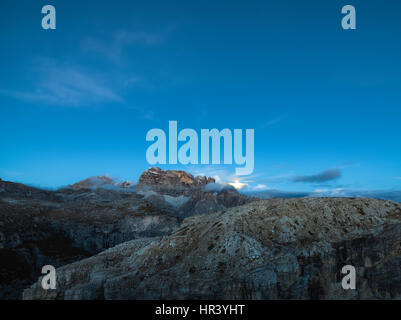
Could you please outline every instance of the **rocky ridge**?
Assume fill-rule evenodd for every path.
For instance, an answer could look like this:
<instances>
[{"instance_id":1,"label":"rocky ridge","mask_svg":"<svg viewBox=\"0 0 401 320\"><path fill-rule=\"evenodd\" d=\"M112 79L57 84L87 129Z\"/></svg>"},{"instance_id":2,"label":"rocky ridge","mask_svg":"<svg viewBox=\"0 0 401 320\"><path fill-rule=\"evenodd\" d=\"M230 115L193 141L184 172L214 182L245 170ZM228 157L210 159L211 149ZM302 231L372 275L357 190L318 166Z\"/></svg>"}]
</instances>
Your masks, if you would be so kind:
<instances>
[{"instance_id":1,"label":"rocky ridge","mask_svg":"<svg viewBox=\"0 0 401 320\"><path fill-rule=\"evenodd\" d=\"M209 183L216 183L215 179L211 177L201 176L194 177L193 175L184 171L168 170L164 171L157 167L152 167L144 172L140 177L138 182L138 186L168 186L177 188L178 187L190 187L194 188L198 187L202 187Z\"/></svg>"},{"instance_id":2,"label":"rocky ridge","mask_svg":"<svg viewBox=\"0 0 401 320\"><path fill-rule=\"evenodd\" d=\"M396 299L401 297L401 205L395 202L369 199L327 198L307 198L303 199L275 199L258 201L211 214L194 216L185 219L179 229L167 236L134 240L117 246L90 258L57 269L57 290L43 290L38 282L24 291L24 299ZM357 290L344 291L341 287L341 267L347 264L355 266L357 273Z\"/></svg>"},{"instance_id":3,"label":"rocky ridge","mask_svg":"<svg viewBox=\"0 0 401 320\"><path fill-rule=\"evenodd\" d=\"M16 183L0 180L0 299L16 299L21 297L22 289L36 280L43 265L48 264L58 267L95 254L121 243L135 239L168 235L179 227L183 218L190 215L207 213L244 203L249 200L234 190L224 190L217 192L206 192L202 187L212 179L194 178L188 174L170 172L158 171L166 179L159 179L157 186L161 189L154 188L153 181L145 182L142 178L139 190L128 184L126 188L107 176L91 177L69 187L53 191L39 189ZM195 189L182 182L190 178L200 182ZM171 181L170 176L182 177Z\"/></svg>"},{"instance_id":4,"label":"rocky ridge","mask_svg":"<svg viewBox=\"0 0 401 320\"><path fill-rule=\"evenodd\" d=\"M133 183L129 181L118 182L111 178L111 177L102 175L104 176L96 176L85 179L76 183L72 185L69 185L68 188L76 189L88 189L109 187L113 186L121 188L128 188L133 186Z\"/></svg>"},{"instance_id":5,"label":"rocky ridge","mask_svg":"<svg viewBox=\"0 0 401 320\"><path fill-rule=\"evenodd\" d=\"M224 210L231 207L244 204L254 200L255 199L241 194L237 190L230 186L216 186L216 188L206 188L209 186L214 186L216 181L213 177L198 176L196 177L184 171L163 170L156 167L152 167L144 172L139 179L137 187L137 192L145 196L145 198L152 202L159 203L166 201L170 204L176 207L176 214L182 218L194 215L209 213L220 210Z\"/></svg>"},{"instance_id":6,"label":"rocky ridge","mask_svg":"<svg viewBox=\"0 0 401 320\"><path fill-rule=\"evenodd\" d=\"M38 190L3 181L4 192L0 193L0 241L0 299L16 299L21 297L22 289L38 278L41 268L48 263L57 267L92 255L126 241L138 238L168 234L179 227L181 220L162 207L157 208L142 196L135 193L126 193L101 189L92 190L86 189L75 190L71 189L60 192L51 192Z\"/></svg>"}]
</instances>

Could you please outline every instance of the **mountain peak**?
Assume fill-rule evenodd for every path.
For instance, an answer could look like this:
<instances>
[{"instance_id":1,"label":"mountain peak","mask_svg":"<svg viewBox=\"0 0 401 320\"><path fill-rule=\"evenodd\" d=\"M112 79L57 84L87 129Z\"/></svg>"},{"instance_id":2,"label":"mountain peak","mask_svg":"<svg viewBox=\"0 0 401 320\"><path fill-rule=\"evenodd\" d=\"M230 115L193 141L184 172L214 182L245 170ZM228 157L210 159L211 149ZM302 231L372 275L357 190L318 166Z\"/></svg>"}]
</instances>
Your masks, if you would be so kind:
<instances>
[{"instance_id":1,"label":"mountain peak","mask_svg":"<svg viewBox=\"0 0 401 320\"><path fill-rule=\"evenodd\" d=\"M138 184L140 186L149 186L159 185L175 187L200 187L204 186L209 183L215 183L215 179L210 177L203 176L199 176L195 177L191 174L181 170L163 170L157 167L152 167L141 174Z\"/></svg>"},{"instance_id":2,"label":"mountain peak","mask_svg":"<svg viewBox=\"0 0 401 320\"><path fill-rule=\"evenodd\" d=\"M103 187L109 185L115 186L123 188L127 188L133 185L133 183L128 181L120 182L115 181L114 179L106 175L101 175L103 176L93 176L78 182L72 185L69 185L70 188L76 189L80 189L84 188L88 189L92 188Z\"/></svg>"}]
</instances>

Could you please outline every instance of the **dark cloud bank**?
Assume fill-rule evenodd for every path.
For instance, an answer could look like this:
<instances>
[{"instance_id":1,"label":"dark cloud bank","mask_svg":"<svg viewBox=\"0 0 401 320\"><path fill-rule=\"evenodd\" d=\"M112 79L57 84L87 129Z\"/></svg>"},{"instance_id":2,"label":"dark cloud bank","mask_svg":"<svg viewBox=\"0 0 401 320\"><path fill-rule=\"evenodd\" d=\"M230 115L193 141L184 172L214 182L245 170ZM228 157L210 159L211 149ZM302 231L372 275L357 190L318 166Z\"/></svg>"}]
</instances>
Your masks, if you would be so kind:
<instances>
[{"instance_id":1,"label":"dark cloud bank","mask_svg":"<svg viewBox=\"0 0 401 320\"><path fill-rule=\"evenodd\" d=\"M341 171L337 169L330 169L332 170L327 170L322 172L315 175L305 176L298 176L293 179L294 182L315 183L318 183L330 181L337 179L341 177Z\"/></svg>"}]
</instances>

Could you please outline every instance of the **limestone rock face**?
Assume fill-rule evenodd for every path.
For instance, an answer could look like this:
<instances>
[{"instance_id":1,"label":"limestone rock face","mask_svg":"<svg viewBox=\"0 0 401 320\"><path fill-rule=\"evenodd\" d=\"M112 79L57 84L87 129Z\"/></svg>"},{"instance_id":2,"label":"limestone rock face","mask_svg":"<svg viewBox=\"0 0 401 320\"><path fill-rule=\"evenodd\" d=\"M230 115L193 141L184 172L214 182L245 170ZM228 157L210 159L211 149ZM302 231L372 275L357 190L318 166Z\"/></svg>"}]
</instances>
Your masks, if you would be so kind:
<instances>
[{"instance_id":1,"label":"limestone rock face","mask_svg":"<svg viewBox=\"0 0 401 320\"><path fill-rule=\"evenodd\" d=\"M156 186L179 187L200 187L204 186L209 183L215 183L215 178L200 176L196 177L184 171L167 170L165 171L157 167L152 167L144 172L139 179L138 186Z\"/></svg>"},{"instance_id":2,"label":"limestone rock face","mask_svg":"<svg viewBox=\"0 0 401 320\"><path fill-rule=\"evenodd\" d=\"M173 209L163 203L158 207L134 192L123 192L101 189L72 188L55 191L47 191L29 187L11 182L1 181L0 206L0 299L17 299L22 297L22 290L38 278L41 268L45 265L50 264L56 267L73 262L97 253L126 241L139 238L166 235L179 227L181 219L173 215Z\"/></svg>"},{"instance_id":3,"label":"limestone rock face","mask_svg":"<svg viewBox=\"0 0 401 320\"><path fill-rule=\"evenodd\" d=\"M215 180L204 177L195 178L184 172L162 172L162 181L174 181L169 184L161 183L155 188L146 184L138 191L129 183L119 183L106 176L88 178L69 187L53 191L39 189L12 182L0 180L0 299L21 299L22 290L37 279L43 266L49 264L58 267L98 253L109 248L133 239L168 235L179 227L183 219L188 216L209 213L248 202L248 198L235 191L208 192L202 187Z\"/></svg>"},{"instance_id":4,"label":"limestone rock face","mask_svg":"<svg viewBox=\"0 0 401 320\"><path fill-rule=\"evenodd\" d=\"M366 299L401 298L401 205L395 202L369 199L331 198L306 198L302 199L275 199L258 201L211 214L193 216L184 220L180 228L167 236L134 240L117 246L92 257L57 269L57 290L42 290L39 281L24 291L24 299ZM341 267L348 264L355 266L357 273L357 290L343 290L341 286Z\"/></svg>"},{"instance_id":5,"label":"limestone rock face","mask_svg":"<svg viewBox=\"0 0 401 320\"><path fill-rule=\"evenodd\" d=\"M195 177L184 171L174 171L170 170L164 171L158 167L153 167L143 173L139 179L137 188L138 193L145 195L149 201L160 203L161 201L174 198L185 197L186 201L182 202L181 206L175 208L176 213L180 218L201 214L214 212L220 210L224 210L231 207L244 204L254 200L253 199L241 194L235 189L231 187L227 187L216 191L210 190L206 187L215 184L215 179L210 177L200 176Z\"/></svg>"}]
</instances>

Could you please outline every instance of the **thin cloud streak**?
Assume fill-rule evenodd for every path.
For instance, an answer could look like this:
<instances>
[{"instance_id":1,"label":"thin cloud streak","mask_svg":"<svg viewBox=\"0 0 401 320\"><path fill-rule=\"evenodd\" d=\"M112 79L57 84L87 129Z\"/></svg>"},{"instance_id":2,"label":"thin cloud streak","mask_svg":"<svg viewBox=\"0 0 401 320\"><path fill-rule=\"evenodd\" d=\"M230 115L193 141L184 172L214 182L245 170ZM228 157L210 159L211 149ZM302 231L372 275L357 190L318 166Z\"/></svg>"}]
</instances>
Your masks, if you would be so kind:
<instances>
[{"instance_id":1,"label":"thin cloud streak","mask_svg":"<svg viewBox=\"0 0 401 320\"><path fill-rule=\"evenodd\" d=\"M99 54L114 63L118 65L124 64L123 53L129 46L136 45L154 46L164 43L164 34L160 33L155 33L140 31L131 32L131 31L122 30L113 34L108 41L93 37L86 37L81 40L81 49L84 53L88 52Z\"/></svg>"},{"instance_id":2,"label":"thin cloud streak","mask_svg":"<svg viewBox=\"0 0 401 320\"><path fill-rule=\"evenodd\" d=\"M62 66L59 64L50 63L52 64L43 64L39 66L36 71L37 79L32 89L24 91L0 90L0 94L13 97L20 100L33 103L42 103L51 105L75 107L86 106L101 103L121 103L124 101L122 97L108 87L101 81L99 81L99 77L88 73L73 66Z\"/></svg>"},{"instance_id":3,"label":"thin cloud streak","mask_svg":"<svg viewBox=\"0 0 401 320\"><path fill-rule=\"evenodd\" d=\"M260 125L259 129L264 129L272 126L282 121L286 116L287 115L282 115L276 118L274 118L266 122L261 125Z\"/></svg>"},{"instance_id":4,"label":"thin cloud streak","mask_svg":"<svg viewBox=\"0 0 401 320\"><path fill-rule=\"evenodd\" d=\"M337 169L330 169L332 170L327 170L320 173L314 175L304 176L297 176L293 178L293 182L313 183L317 183L331 181L337 179L341 177L341 171Z\"/></svg>"}]
</instances>

